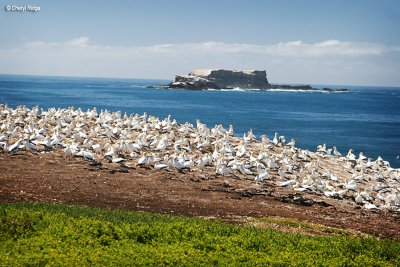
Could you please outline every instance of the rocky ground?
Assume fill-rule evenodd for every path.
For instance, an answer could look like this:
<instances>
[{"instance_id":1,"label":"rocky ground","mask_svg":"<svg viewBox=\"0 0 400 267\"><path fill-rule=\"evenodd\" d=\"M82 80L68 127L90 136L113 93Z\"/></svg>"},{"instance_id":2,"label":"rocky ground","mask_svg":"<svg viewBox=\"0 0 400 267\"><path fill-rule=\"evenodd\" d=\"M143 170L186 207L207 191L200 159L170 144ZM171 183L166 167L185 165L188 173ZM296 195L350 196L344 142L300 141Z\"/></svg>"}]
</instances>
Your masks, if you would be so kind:
<instances>
[{"instance_id":1,"label":"rocky ground","mask_svg":"<svg viewBox=\"0 0 400 267\"><path fill-rule=\"evenodd\" d=\"M271 182L256 183L252 180L240 179L215 175L215 170L211 167L202 172L194 171L156 170L145 167L125 167L115 163L104 163L100 165L80 158L66 159L62 150L37 154L20 151L14 154L0 153L0 202L16 202L25 201L73 204L94 207L131 210L217 218L228 221L237 222L237 218L250 217L274 217L295 218L300 220L344 229L348 229L380 237L400 238L400 214L394 212L364 209L352 201L338 200L321 195L298 192L277 187Z\"/></svg>"}]
</instances>

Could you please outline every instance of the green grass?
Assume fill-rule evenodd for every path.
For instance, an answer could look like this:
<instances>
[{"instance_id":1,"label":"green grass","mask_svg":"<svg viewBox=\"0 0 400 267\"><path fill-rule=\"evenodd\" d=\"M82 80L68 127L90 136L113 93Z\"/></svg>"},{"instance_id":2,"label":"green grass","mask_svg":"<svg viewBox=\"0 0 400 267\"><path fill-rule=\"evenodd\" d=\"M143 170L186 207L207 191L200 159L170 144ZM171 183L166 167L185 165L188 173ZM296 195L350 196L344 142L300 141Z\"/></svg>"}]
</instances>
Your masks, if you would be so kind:
<instances>
[{"instance_id":1,"label":"green grass","mask_svg":"<svg viewBox=\"0 0 400 267\"><path fill-rule=\"evenodd\" d=\"M337 236L315 236L303 234L283 232L268 228L264 229L248 226L237 226L201 219L137 212L113 211L62 205L34 204L10 204L0 203L0 266L75 266L100 265L104 266L141 265L146 266L163 265L195 266L204 265L241 266L272 265L289 266L293 265L358 266L400 266L400 241L396 240L359 237Z\"/></svg>"},{"instance_id":2,"label":"green grass","mask_svg":"<svg viewBox=\"0 0 400 267\"><path fill-rule=\"evenodd\" d=\"M313 235L327 235L334 236L332 235L343 236L345 235L350 236L357 236L368 237L369 235L352 230L348 229L340 229L312 223L297 220L297 219L290 218L270 217L264 218L248 218L243 221L246 225L250 225L259 228L274 228L279 230L283 230L287 232L307 233Z\"/></svg>"}]
</instances>

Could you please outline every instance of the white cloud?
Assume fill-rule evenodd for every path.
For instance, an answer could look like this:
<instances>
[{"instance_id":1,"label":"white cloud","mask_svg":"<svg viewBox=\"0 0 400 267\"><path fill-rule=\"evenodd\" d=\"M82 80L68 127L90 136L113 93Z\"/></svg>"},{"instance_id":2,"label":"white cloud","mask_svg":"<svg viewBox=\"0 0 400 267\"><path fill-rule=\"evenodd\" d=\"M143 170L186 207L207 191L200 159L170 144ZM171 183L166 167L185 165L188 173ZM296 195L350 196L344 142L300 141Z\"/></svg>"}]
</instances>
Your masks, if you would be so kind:
<instances>
[{"instance_id":1,"label":"white cloud","mask_svg":"<svg viewBox=\"0 0 400 267\"><path fill-rule=\"evenodd\" d=\"M349 84L362 83L361 77L365 77L365 83L371 84L383 81L392 84L400 85L400 78L396 77L400 70L400 64L396 61L383 63L383 58L394 53L398 57L400 50L400 46L389 46L384 44L353 42L334 40L327 40L315 43L306 43L300 40L267 45L214 42L171 44L163 44L144 46L109 46L92 44L88 37L83 36L78 38L61 42L30 42L14 48L0 48L0 73L88 76L123 77L152 78L173 78L175 73L185 73L197 68L267 69L270 77L274 81L288 82L331 83ZM382 76L376 78L377 73Z\"/></svg>"},{"instance_id":2,"label":"white cloud","mask_svg":"<svg viewBox=\"0 0 400 267\"><path fill-rule=\"evenodd\" d=\"M87 37L81 37L77 38L67 42L67 45L75 46L80 47L87 47L89 44L89 38Z\"/></svg>"},{"instance_id":3,"label":"white cloud","mask_svg":"<svg viewBox=\"0 0 400 267\"><path fill-rule=\"evenodd\" d=\"M374 55L380 55L384 53L396 51L396 52L400 52L400 46L387 46L382 44L370 43L365 43L347 42L336 40L328 40L322 42L311 44L304 43L301 41L294 41L269 45L237 44L239 43L230 44L219 42L190 43L186 44L170 44L151 46L142 48L145 50L156 52L167 52L182 51L216 53L249 53L266 55L283 56L316 57L331 55L359 56Z\"/></svg>"}]
</instances>

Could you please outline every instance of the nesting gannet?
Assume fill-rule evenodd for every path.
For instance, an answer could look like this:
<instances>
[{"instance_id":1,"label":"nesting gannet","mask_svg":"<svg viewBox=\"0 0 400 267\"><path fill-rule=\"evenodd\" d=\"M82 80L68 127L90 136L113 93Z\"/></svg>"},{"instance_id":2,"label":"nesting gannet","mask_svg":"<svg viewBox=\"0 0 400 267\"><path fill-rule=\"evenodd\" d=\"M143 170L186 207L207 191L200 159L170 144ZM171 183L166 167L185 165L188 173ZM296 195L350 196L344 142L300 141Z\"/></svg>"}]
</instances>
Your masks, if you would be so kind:
<instances>
[{"instance_id":1,"label":"nesting gannet","mask_svg":"<svg viewBox=\"0 0 400 267\"><path fill-rule=\"evenodd\" d=\"M286 146L290 146L294 147L295 145L295 139L292 138L290 142L286 144L288 145Z\"/></svg>"},{"instance_id":2,"label":"nesting gannet","mask_svg":"<svg viewBox=\"0 0 400 267\"><path fill-rule=\"evenodd\" d=\"M26 139L24 140L23 140L21 145L18 147L21 149L23 149L27 151L35 151L37 150L35 145L28 140Z\"/></svg>"},{"instance_id":3,"label":"nesting gannet","mask_svg":"<svg viewBox=\"0 0 400 267\"><path fill-rule=\"evenodd\" d=\"M228 135L229 134L231 136L235 135L234 134L233 125L229 125Z\"/></svg>"},{"instance_id":4,"label":"nesting gannet","mask_svg":"<svg viewBox=\"0 0 400 267\"><path fill-rule=\"evenodd\" d=\"M71 158L72 156L72 151L71 146L68 145L64 150L64 156L67 158Z\"/></svg>"},{"instance_id":5,"label":"nesting gannet","mask_svg":"<svg viewBox=\"0 0 400 267\"><path fill-rule=\"evenodd\" d=\"M367 157L362 153L364 152L360 152L359 155L359 160L362 161L367 159Z\"/></svg>"},{"instance_id":6,"label":"nesting gannet","mask_svg":"<svg viewBox=\"0 0 400 267\"><path fill-rule=\"evenodd\" d=\"M252 171L251 171L247 168L246 167L243 163L240 163L236 165L238 169L240 172L241 173L244 175L251 175L253 174Z\"/></svg>"},{"instance_id":7,"label":"nesting gannet","mask_svg":"<svg viewBox=\"0 0 400 267\"><path fill-rule=\"evenodd\" d=\"M358 193L356 197L355 198L355 202L358 204L363 204L364 203L364 199L362 194Z\"/></svg>"},{"instance_id":8,"label":"nesting gannet","mask_svg":"<svg viewBox=\"0 0 400 267\"><path fill-rule=\"evenodd\" d=\"M355 155L352 153L354 151L351 149L350 148L347 154L346 158L351 161L355 161L356 159Z\"/></svg>"},{"instance_id":9,"label":"nesting gannet","mask_svg":"<svg viewBox=\"0 0 400 267\"><path fill-rule=\"evenodd\" d=\"M242 157L247 154L247 150L245 144L243 143L244 144L240 144L237 148L236 152L236 156L241 157ZM229 150L227 151L226 149L226 152L229 152Z\"/></svg>"},{"instance_id":10,"label":"nesting gannet","mask_svg":"<svg viewBox=\"0 0 400 267\"><path fill-rule=\"evenodd\" d=\"M0 142L0 149L1 149L5 151L7 147L7 143L5 142Z\"/></svg>"},{"instance_id":11,"label":"nesting gannet","mask_svg":"<svg viewBox=\"0 0 400 267\"><path fill-rule=\"evenodd\" d=\"M381 158L383 157L378 156L377 160L375 161L377 165L381 166L390 167L390 165L388 161L385 161Z\"/></svg>"},{"instance_id":12,"label":"nesting gannet","mask_svg":"<svg viewBox=\"0 0 400 267\"><path fill-rule=\"evenodd\" d=\"M341 153L337 150L336 146L333 147L333 152L334 156L339 157L341 157Z\"/></svg>"},{"instance_id":13,"label":"nesting gannet","mask_svg":"<svg viewBox=\"0 0 400 267\"><path fill-rule=\"evenodd\" d=\"M247 134L247 137L251 140L256 140L256 137L253 133L252 129L250 129Z\"/></svg>"},{"instance_id":14,"label":"nesting gannet","mask_svg":"<svg viewBox=\"0 0 400 267\"><path fill-rule=\"evenodd\" d=\"M362 172L358 173L357 175L357 173L353 173L352 178L354 179L352 180L360 181L364 179L364 173Z\"/></svg>"},{"instance_id":15,"label":"nesting gannet","mask_svg":"<svg viewBox=\"0 0 400 267\"><path fill-rule=\"evenodd\" d=\"M175 157L173 158L172 158L171 162L171 166L176 169L181 170L181 169L185 169L186 167L184 163L185 162L183 162L179 160Z\"/></svg>"},{"instance_id":16,"label":"nesting gannet","mask_svg":"<svg viewBox=\"0 0 400 267\"><path fill-rule=\"evenodd\" d=\"M265 134L261 135L261 143L264 144L268 144L272 142L267 136L268 135Z\"/></svg>"},{"instance_id":17,"label":"nesting gannet","mask_svg":"<svg viewBox=\"0 0 400 267\"><path fill-rule=\"evenodd\" d=\"M345 188L350 189L348 190L353 190L353 191L357 188L357 184L355 180L352 180L350 181L345 184Z\"/></svg>"},{"instance_id":18,"label":"nesting gannet","mask_svg":"<svg viewBox=\"0 0 400 267\"><path fill-rule=\"evenodd\" d=\"M202 157L198 159L196 163L197 163L197 167L199 170L203 170L205 168L206 164L208 164L209 163L208 158L204 157Z\"/></svg>"},{"instance_id":19,"label":"nesting gannet","mask_svg":"<svg viewBox=\"0 0 400 267\"><path fill-rule=\"evenodd\" d=\"M264 169L258 169L258 173L255 178L255 181L260 182L264 181L265 180L269 179L269 175L268 171L267 171Z\"/></svg>"},{"instance_id":20,"label":"nesting gannet","mask_svg":"<svg viewBox=\"0 0 400 267\"><path fill-rule=\"evenodd\" d=\"M161 164L156 164L154 165L154 169L159 170L165 169L169 167L167 166L169 165L165 164L159 163Z\"/></svg>"},{"instance_id":21,"label":"nesting gannet","mask_svg":"<svg viewBox=\"0 0 400 267\"><path fill-rule=\"evenodd\" d=\"M279 144L285 144L286 141L284 136L283 135L279 137Z\"/></svg>"},{"instance_id":22,"label":"nesting gannet","mask_svg":"<svg viewBox=\"0 0 400 267\"><path fill-rule=\"evenodd\" d=\"M333 181L338 181L338 177L332 173L331 172L331 176L328 178Z\"/></svg>"},{"instance_id":23,"label":"nesting gannet","mask_svg":"<svg viewBox=\"0 0 400 267\"><path fill-rule=\"evenodd\" d=\"M325 172L320 176L324 178L330 179L332 174L331 173L330 171L327 171Z\"/></svg>"},{"instance_id":24,"label":"nesting gannet","mask_svg":"<svg viewBox=\"0 0 400 267\"><path fill-rule=\"evenodd\" d=\"M275 131L274 136L273 141L272 141L275 146L278 145L278 133L276 132Z\"/></svg>"},{"instance_id":25,"label":"nesting gannet","mask_svg":"<svg viewBox=\"0 0 400 267\"><path fill-rule=\"evenodd\" d=\"M94 157L92 153L88 151L84 150L82 150L78 152L77 155L77 156L81 156L85 159L90 160L94 160Z\"/></svg>"},{"instance_id":26,"label":"nesting gannet","mask_svg":"<svg viewBox=\"0 0 400 267\"><path fill-rule=\"evenodd\" d=\"M278 171L278 175L283 179L287 179L288 177L285 172L280 169Z\"/></svg>"},{"instance_id":27,"label":"nesting gannet","mask_svg":"<svg viewBox=\"0 0 400 267\"><path fill-rule=\"evenodd\" d=\"M120 163L126 161L126 159L121 157L113 157L112 160L113 163Z\"/></svg>"},{"instance_id":28,"label":"nesting gannet","mask_svg":"<svg viewBox=\"0 0 400 267\"><path fill-rule=\"evenodd\" d=\"M144 155L140 158L139 158L137 163L138 165L142 165L142 166L146 164L147 162L148 164L148 160L149 160L147 156L145 155Z\"/></svg>"},{"instance_id":29,"label":"nesting gannet","mask_svg":"<svg viewBox=\"0 0 400 267\"><path fill-rule=\"evenodd\" d=\"M279 166L278 165L272 157L271 157L266 161L266 165L267 163L268 168L273 169L277 169Z\"/></svg>"},{"instance_id":30,"label":"nesting gannet","mask_svg":"<svg viewBox=\"0 0 400 267\"><path fill-rule=\"evenodd\" d=\"M322 144L324 145L318 145L317 150L317 152L321 152L326 153L327 151L326 144Z\"/></svg>"},{"instance_id":31,"label":"nesting gannet","mask_svg":"<svg viewBox=\"0 0 400 267\"><path fill-rule=\"evenodd\" d=\"M222 175L224 176L228 176L232 174L232 170L229 169L224 163L220 162L217 166L216 170L216 174Z\"/></svg>"},{"instance_id":32,"label":"nesting gannet","mask_svg":"<svg viewBox=\"0 0 400 267\"><path fill-rule=\"evenodd\" d=\"M295 180L290 180L288 181L287 181L279 183L279 186L285 188L290 188L292 184L294 181Z\"/></svg>"},{"instance_id":33,"label":"nesting gannet","mask_svg":"<svg viewBox=\"0 0 400 267\"><path fill-rule=\"evenodd\" d=\"M15 143L8 147L8 151L9 153L13 153L17 151L19 147L22 140L20 139L21 140L17 140Z\"/></svg>"},{"instance_id":34,"label":"nesting gannet","mask_svg":"<svg viewBox=\"0 0 400 267\"><path fill-rule=\"evenodd\" d=\"M369 203L368 203L364 205L364 208L370 210L377 210L378 209L376 205Z\"/></svg>"},{"instance_id":35,"label":"nesting gannet","mask_svg":"<svg viewBox=\"0 0 400 267\"><path fill-rule=\"evenodd\" d=\"M61 140L62 142L61 136L57 134L58 135L53 135L50 142L50 145L53 147L57 145L62 145Z\"/></svg>"}]
</instances>

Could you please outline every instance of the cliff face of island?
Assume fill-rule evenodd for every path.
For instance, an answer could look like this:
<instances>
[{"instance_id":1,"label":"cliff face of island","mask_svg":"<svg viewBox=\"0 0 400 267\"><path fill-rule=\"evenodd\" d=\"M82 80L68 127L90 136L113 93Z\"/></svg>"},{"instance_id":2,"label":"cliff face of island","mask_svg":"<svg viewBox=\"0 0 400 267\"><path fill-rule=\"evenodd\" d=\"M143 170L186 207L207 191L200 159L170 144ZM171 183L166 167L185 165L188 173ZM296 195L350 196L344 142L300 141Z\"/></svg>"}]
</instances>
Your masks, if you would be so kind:
<instances>
[{"instance_id":1,"label":"cliff face of island","mask_svg":"<svg viewBox=\"0 0 400 267\"><path fill-rule=\"evenodd\" d=\"M318 89L308 85L298 85L276 84L270 84L267 78L267 74L265 70L245 70L241 71L220 69L218 70L194 70L186 75L176 75L175 80L167 86L163 86L163 88L167 88L190 89L194 90L217 89L231 89L235 88L268 90L273 89L300 90L317 90L329 92L345 92L349 90L345 89L334 89L328 88Z\"/></svg>"}]
</instances>

